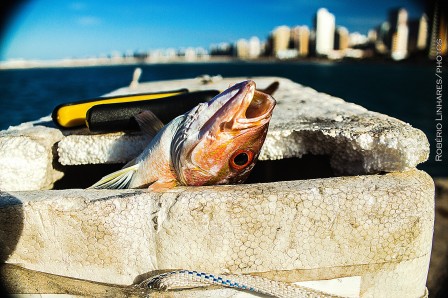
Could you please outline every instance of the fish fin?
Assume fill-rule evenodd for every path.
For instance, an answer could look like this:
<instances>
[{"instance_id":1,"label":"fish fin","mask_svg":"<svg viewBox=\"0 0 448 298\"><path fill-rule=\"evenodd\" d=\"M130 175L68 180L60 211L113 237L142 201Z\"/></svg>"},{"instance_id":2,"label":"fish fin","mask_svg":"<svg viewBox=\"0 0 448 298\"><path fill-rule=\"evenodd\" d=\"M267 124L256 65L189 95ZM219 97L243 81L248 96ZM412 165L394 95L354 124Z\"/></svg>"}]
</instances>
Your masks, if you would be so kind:
<instances>
[{"instance_id":1,"label":"fish fin","mask_svg":"<svg viewBox=\"0 0 448 298\"><path fill-rule=\"evenodd\" d=\"M90 189L120 189L127 188L133 176L138 169L138 164L128 167L122 169L105 176L96 183L88 188Z\"/></svg>"},{"instance_id":2,"label":"fish fin","mask_svg":"<svg viewBox=\"0 0 448 298\"><path fill-rule=\"evenodd\" d=\"M270 85L263 89L257 90L270 95L271 95L279 88L279 84L281 84L277 81L275 81L270 84Z\"/></svg>"},{"instance_id":3,"label":"fish fin","mask_svg":"<svg viewBox=\"0 0 448 298\"><path fill-rule=\"evenodd\" d=\"M156 192L160 192L168 190L173 188L177 185L177 181L175 180L158 180L150 185L148 188L150 190Z\"/></svg>"},{"instance_id":4,"label":"fish fin","mask_svg":"<svg viewBox=\"0 0 448 298\"><path fill-rule=\"evenodd\" d=\"M142 132L152 137L154 137L158 132L164 125L161 121L153 112L149 110L145 110L134 116L134 117L139 125Z\"/></svg>"},{"instance_id":5,"label":"fish fin","mask_svg":"<svg viewBox=\"0 0 448 298\"><path fill-rule=\"evenodd\" d=\"M123 169L134 166L135 164L136 166L136 163L137 157L131 160L123 166L122 170Z\"/></svg>"}]
</instances>

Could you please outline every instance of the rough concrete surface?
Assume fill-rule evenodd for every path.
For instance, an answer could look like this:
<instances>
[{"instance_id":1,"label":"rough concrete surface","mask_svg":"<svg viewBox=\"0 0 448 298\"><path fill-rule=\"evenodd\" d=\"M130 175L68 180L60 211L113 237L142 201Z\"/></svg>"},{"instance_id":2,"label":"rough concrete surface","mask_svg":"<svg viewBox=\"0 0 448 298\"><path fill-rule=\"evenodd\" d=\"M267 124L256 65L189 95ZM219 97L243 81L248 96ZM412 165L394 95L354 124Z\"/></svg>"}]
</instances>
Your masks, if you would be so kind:
<instances>
[{"instance_id":1,"label":"rough concrete surface","mask_svg":"<svg viewBox=\"0 0 448 298\"><path fill-rule=\"evenodd\" d=\"M361 291L362 297L377 297L385 294L389 297L421 297L424 293L430 254L433 224L434 185L432 179L424 172L413 170L402 173L245 185L205 187L180 187L166 193L155 193L135 190L117 191L93 190L75 190L1 193L0 219L2 224L0 236L3 257L7 263L16 264L34 270L93 281L124 285L133 283L146 273L156 270L189 269L215 273L249 273L289 282L327 279L350 276L362 276Z\"/></svg>"},{"instance_id":2,"label":"rough concrete surface","mask_svg":"<svg viewBox=\"0 0 448 298\"><path fill-rule=\"evenodd\" d=\"M330 157L331 166L336 174L367 174L408 170L427 159L429 152L428 140L422 132L399 120L377 113L369 111L362 107L293 82L285 78L271 77L254 78L259 88L264 88L276 79L281 85L274 95L278 103L274 111L268 134L260 156L260 160L272 160L293 157L300 157L305 154L326 155ZM112 134L92 135L87 129L63 130L64 137L56 128L43 128L37 124L34 128L29 128L26 132L46 137L51 134L59 136L43 148L39 142L32 140L21 146L8 146L14 142L20 142L25 130L12 127L7 132L0 132L0 149L3 157L0 163L7 172L0 170L0 190L35 190L49 187L62 175L47 175L52 168L59 163L63 166L111 163L123 163L132 159L142 151L148 142L141 134L110 133ZM212 80L192 79L154 82L141 84L135 89L122 88L109 95L179 89L183 86L192 90L214 89L223 90L233 83L241 81L248 78L224 78L219 77ZM33 158L41 152L50 152L55 149L55 162L49 157ZM13 161L16 156L21 156L21 165ZM33 180L23 175L34 171ZM25 184L24 180L35 181ZM45 121L40 125L49 125Z\"/></svg>"},{"instance_id":3,"label":"rough concrete surface","mask_svg":"<svg viewBox=\"0 0 448 298\"><path fill-rule=\"evenodd\" d=\"M448 178L436 178L435 181L436 188L435 205L435 220L433 244L427 285L431 298L443 298L448 297Z\"/></svg>"},{"instance_id":4,"label":"rough concrete surface","mask_svg":"<svg viewBox=\"0 0 448 298\"><path fill-rule=\"evenodd\" d=\"M63 138L62 133L56 129L39 126L28 126L24 125L10 131L4 131L0 132L0 190L29 190L48 189L52 188L54 182L62 178L63 173L53 167L54 155L54 145Z\"/></svg>"}]
</instances>

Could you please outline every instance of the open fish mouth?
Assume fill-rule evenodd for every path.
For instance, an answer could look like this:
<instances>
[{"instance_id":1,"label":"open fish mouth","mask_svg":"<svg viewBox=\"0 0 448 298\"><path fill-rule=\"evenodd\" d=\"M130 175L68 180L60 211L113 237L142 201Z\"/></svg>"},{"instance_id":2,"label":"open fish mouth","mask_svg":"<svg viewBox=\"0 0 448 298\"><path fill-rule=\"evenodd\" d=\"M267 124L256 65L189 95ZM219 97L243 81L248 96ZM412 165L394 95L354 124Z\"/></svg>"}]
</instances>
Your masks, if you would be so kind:
<instances>
[{"instance_id":1,"label":"open fish mouth","mask_svg":"<svg viewBox=\"0 0 448 298\"><path fill-rule=\"evenodd\" d=\"M233 128L236 126L241 129L245 128L249 128L255 126L261 126L267 123L270 119L274 108L276 103L272 96L256 90L254 90L252 97L246 96L240 109L243 113L239 113Z\"/></svg>"},{"instance_id":2,"label":"open fish mouth","mask_svg":"<svg viewBox=\"0 0 448 298\"><path fill-rule=\"evenodd\" d=\"M217 130L216 124L218 124L221 131L234 130L242 130L265 125L271 118L276 102L272 96L256 90L256 86L254 81L249 80L236 84L224 92L222 96L218 95L214 101L218 102L211 104L210 108L219 104L219 107L211 118L215 124L214 126Z\"/></svg>"}]
</instances>

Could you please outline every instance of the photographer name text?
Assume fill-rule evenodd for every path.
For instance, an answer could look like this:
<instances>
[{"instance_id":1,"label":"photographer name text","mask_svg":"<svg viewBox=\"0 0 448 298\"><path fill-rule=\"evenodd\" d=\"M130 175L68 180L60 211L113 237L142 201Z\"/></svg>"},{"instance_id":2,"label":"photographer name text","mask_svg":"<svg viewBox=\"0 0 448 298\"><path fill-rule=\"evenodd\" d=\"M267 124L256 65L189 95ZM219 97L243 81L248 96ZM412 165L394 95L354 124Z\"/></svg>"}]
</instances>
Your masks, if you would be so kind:
<instances>
[{"instance_id":1,"label":"photographer name text","mask_svg":"<svg viewBox=\"0 0 448 298\"><path fill-rule=\"evenodd\" d=\"M442 39L436 39L436 48L437 52L436 61L436 69L435 73L436 77L436 88L435 92L436 98L436 115L435 119L436 125L435 124L436 131L435 140L436 142L435 161L442 161L443 151L443 137L442 139L443 131L443 127L442 123L443 117L443 102L442 97L443 91L442 68L442 57L441 53L442 45Z\"/></svg>"}]
</instances>

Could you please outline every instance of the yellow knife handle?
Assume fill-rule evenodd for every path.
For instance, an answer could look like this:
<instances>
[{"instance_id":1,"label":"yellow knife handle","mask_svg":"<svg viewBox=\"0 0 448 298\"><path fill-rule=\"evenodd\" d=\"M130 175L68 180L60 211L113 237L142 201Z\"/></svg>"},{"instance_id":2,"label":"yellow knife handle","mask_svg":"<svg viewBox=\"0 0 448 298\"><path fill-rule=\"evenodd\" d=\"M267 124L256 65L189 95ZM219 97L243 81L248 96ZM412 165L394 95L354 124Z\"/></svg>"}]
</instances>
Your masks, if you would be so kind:
<instances>
[{"instance_id":1,"label":"yellow knife handle","mask_svg":"<svg viewBox=\"0 0 448 298\"><path fill-rule=\"evenodd\" d=\"M89 109L96 105L103 104L108 104L140 101L161 98L187 93L189 89L180 89L171 91L152 93L145 93L108 97L104 97L93 99L80 101L58 105L53 111L52 116L54 122L59 126L65 128L70 128L85 125L86 114Z\"/></svg>"}]
</instances>

